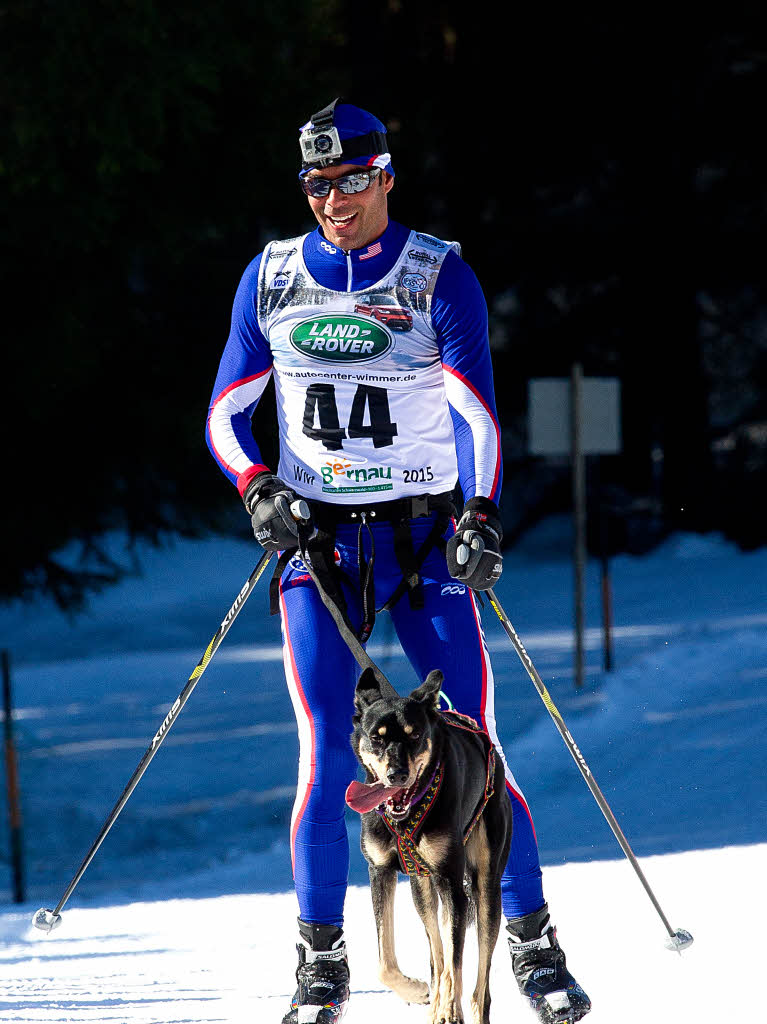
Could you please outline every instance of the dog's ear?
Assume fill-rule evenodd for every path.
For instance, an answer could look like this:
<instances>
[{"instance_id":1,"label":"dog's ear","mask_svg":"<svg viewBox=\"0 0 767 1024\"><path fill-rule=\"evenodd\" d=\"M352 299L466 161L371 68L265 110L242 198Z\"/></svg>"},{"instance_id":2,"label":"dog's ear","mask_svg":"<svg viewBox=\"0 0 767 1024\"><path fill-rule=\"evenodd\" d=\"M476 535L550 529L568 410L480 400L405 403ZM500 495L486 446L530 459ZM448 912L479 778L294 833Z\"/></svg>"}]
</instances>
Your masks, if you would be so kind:
<instances>
[{"instance_id":1,"label":"dog's ear","mask_svg":"<svg viewBox=\"0 0 767 1024\"><path fill-rule=\"evenodd\" d=\"M358 681L355 692L354 701L355 708L359 714L368 706L381 698L381 692L380 685L373 670L368 667L363 672Z\"/></svg>"},{"instance_id":2,"label":"dog's ear","mask_svg":"<svg viewBox=\"0 0 767 1024\"><path fill-rule=\"evenodd\" d=\"M433 670L429 674L424 682L410 694L410 698L419 702L423 703L436 709L439 703L439 695L444 676L440 670Z\"/></svg>"}]
</instances>

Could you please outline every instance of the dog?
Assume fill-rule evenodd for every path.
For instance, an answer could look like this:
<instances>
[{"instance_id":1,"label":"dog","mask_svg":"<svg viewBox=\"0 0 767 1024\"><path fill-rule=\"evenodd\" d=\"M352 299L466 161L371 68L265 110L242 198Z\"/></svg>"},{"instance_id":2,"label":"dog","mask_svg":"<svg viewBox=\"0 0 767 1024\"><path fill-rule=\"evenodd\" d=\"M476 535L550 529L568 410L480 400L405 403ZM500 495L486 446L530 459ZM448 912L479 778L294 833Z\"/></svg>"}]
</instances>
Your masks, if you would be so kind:
<instances>
[{"instance_id":1,"label":"dog","mask_svg":"<svg viewBox=\"0 0 767 1024\"><path fill-rule=\"evenodd\" d=\"M443 673L436 670L405 698L383 689L373 670L366 668L355 689L352 746L366 773L366 783L352 782L346 792L347 803L361 814L361 849L368 863L372 898L378 938L380 980L409 1003L431 1003L429 1024L462 1024L462 961L465 933L471 910L476 919L479 951L478 977L471 1001L472 1024L489 1024L489 971L501 921L501 876L510 848L512 825L511 805L506 793L503 764L486 733L469 717L438 710ZM398 870L409 874L414 903L426 930L431 955L431 986L402 974L394 951L393 906ZM443 935L439 933L438 904L441 899Z\"/></svg>"}]
</instances>

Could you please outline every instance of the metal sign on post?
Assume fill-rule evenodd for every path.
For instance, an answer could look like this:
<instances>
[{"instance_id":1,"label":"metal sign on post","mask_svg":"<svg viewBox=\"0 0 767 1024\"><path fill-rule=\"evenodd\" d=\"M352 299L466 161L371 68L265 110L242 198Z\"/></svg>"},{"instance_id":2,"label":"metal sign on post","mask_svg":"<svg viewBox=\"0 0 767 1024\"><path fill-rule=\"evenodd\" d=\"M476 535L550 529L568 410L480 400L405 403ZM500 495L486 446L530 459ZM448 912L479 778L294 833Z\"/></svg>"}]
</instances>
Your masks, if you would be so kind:
<instances>
[{"instance_id":1,"label":"metal sign on post","mask_svg":"<svg viewBox=\"0 0 767 1024\"><path fill-rule=\"evenodd\" d=\"M572 441L571 378L537 378L529 380L528 397L528 452L533 455L558 456L571 454ZM583 410L581 436L581 448L584 455L599 454L618 454L623 450L620 420L620 382L617 378L595 377L581 377L581 405Z\"/></svg>"},{"instance_id":2,"label":"metal sign on post","mask_svg":"<svg viewBox=\"0 0 767 1024\"><path fill-rule=\"evenodd\" d=\"M616 378L584 377L582 365L576 361L573 365L570 379L548 378L530 379L528 391L528 450L531 455L554 456L570 456L572 467L574 535L573 556L574 580L575 684L580 689L584 679L584 582L586 555L586 486L585 457L589 455L619 454L622 449L620 418L620 381ZM602 594L605 661L609 663L611 610L610 589L606 569L606 558L603 558Z\"/></svg>"}]
</instances>

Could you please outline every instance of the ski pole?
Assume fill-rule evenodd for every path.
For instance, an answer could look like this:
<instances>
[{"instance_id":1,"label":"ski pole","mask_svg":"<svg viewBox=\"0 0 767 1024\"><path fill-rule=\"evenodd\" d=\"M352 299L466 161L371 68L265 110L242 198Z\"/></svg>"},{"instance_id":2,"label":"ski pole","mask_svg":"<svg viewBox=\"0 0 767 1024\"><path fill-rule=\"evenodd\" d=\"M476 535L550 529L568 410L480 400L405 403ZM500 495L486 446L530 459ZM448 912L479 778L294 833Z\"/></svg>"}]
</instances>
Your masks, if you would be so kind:
<instances>
[{"instance_id":1,"label":"ski pole","mask_svg":"<svg viewBox=\"0 0 767 1024\"><path fill-rule=\"evenodd\" d=\"M180 694L174 702L120 797L102 827L97 837L54 910L41 908L34 914L33 923L36 927L49 933L61 923L61 911L81 879L109 831L115 822L183 708L195 687L270 561L273 552L265 552L241 589ZM310 515L304 502L294 502L290 509L296 518L306 509L305 519ZM304 506L299 511L298 505Z\"/></svg>"},{"instance_id":2,"label":"ski pole","mask_svg":"<svg viewBox=\"0 0 767 1024\"><path fill-rule=\"evenodd\" d=\"M583 755L571 734L512 624L491 587L485 592L489 600L543 702L624 853L632 866L663 923L669 936L666 942L666 948L679 953L693 943L693 936L685 929L673 930L645 876L630 845L589 768Z\"/></svg>"}]
</instances>

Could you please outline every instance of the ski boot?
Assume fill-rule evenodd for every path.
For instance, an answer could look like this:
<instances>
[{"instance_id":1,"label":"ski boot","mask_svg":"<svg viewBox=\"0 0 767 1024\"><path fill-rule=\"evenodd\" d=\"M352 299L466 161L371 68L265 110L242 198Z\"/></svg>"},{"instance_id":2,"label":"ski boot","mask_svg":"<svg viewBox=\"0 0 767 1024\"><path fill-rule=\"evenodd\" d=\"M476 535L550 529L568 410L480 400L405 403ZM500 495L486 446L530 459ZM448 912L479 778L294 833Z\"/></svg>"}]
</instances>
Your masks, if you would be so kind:
<instances>
[{"instance_id":1,"label":"ski boot","mask_svg":"<svg viewBox=\"0 0 767 1024\"><path fill-rule=\"evenodd\" d=\"M296 976L298 986L290 1007L281 1024L337 1024L345 1014L349 997L349 970L342 930L334 925L312 924L298 918L299 930L302 941L297 944L299 960Z\"/></svg>"},{"instance_id":2,"label":"ski boot","mask_svg":"<svg viewBox=\"0 0 767 1024\"><path fill-rule=\"evenodd\" d=\"M567 969L565 955L557 940L556 930L550 923L548 907L545 903L540 910L522 917L508 920L507 927L513 970L520 991L530 1004L541 1024L575 1024L591 1010L589 998Z\"/></svg>"}]
</instances>

